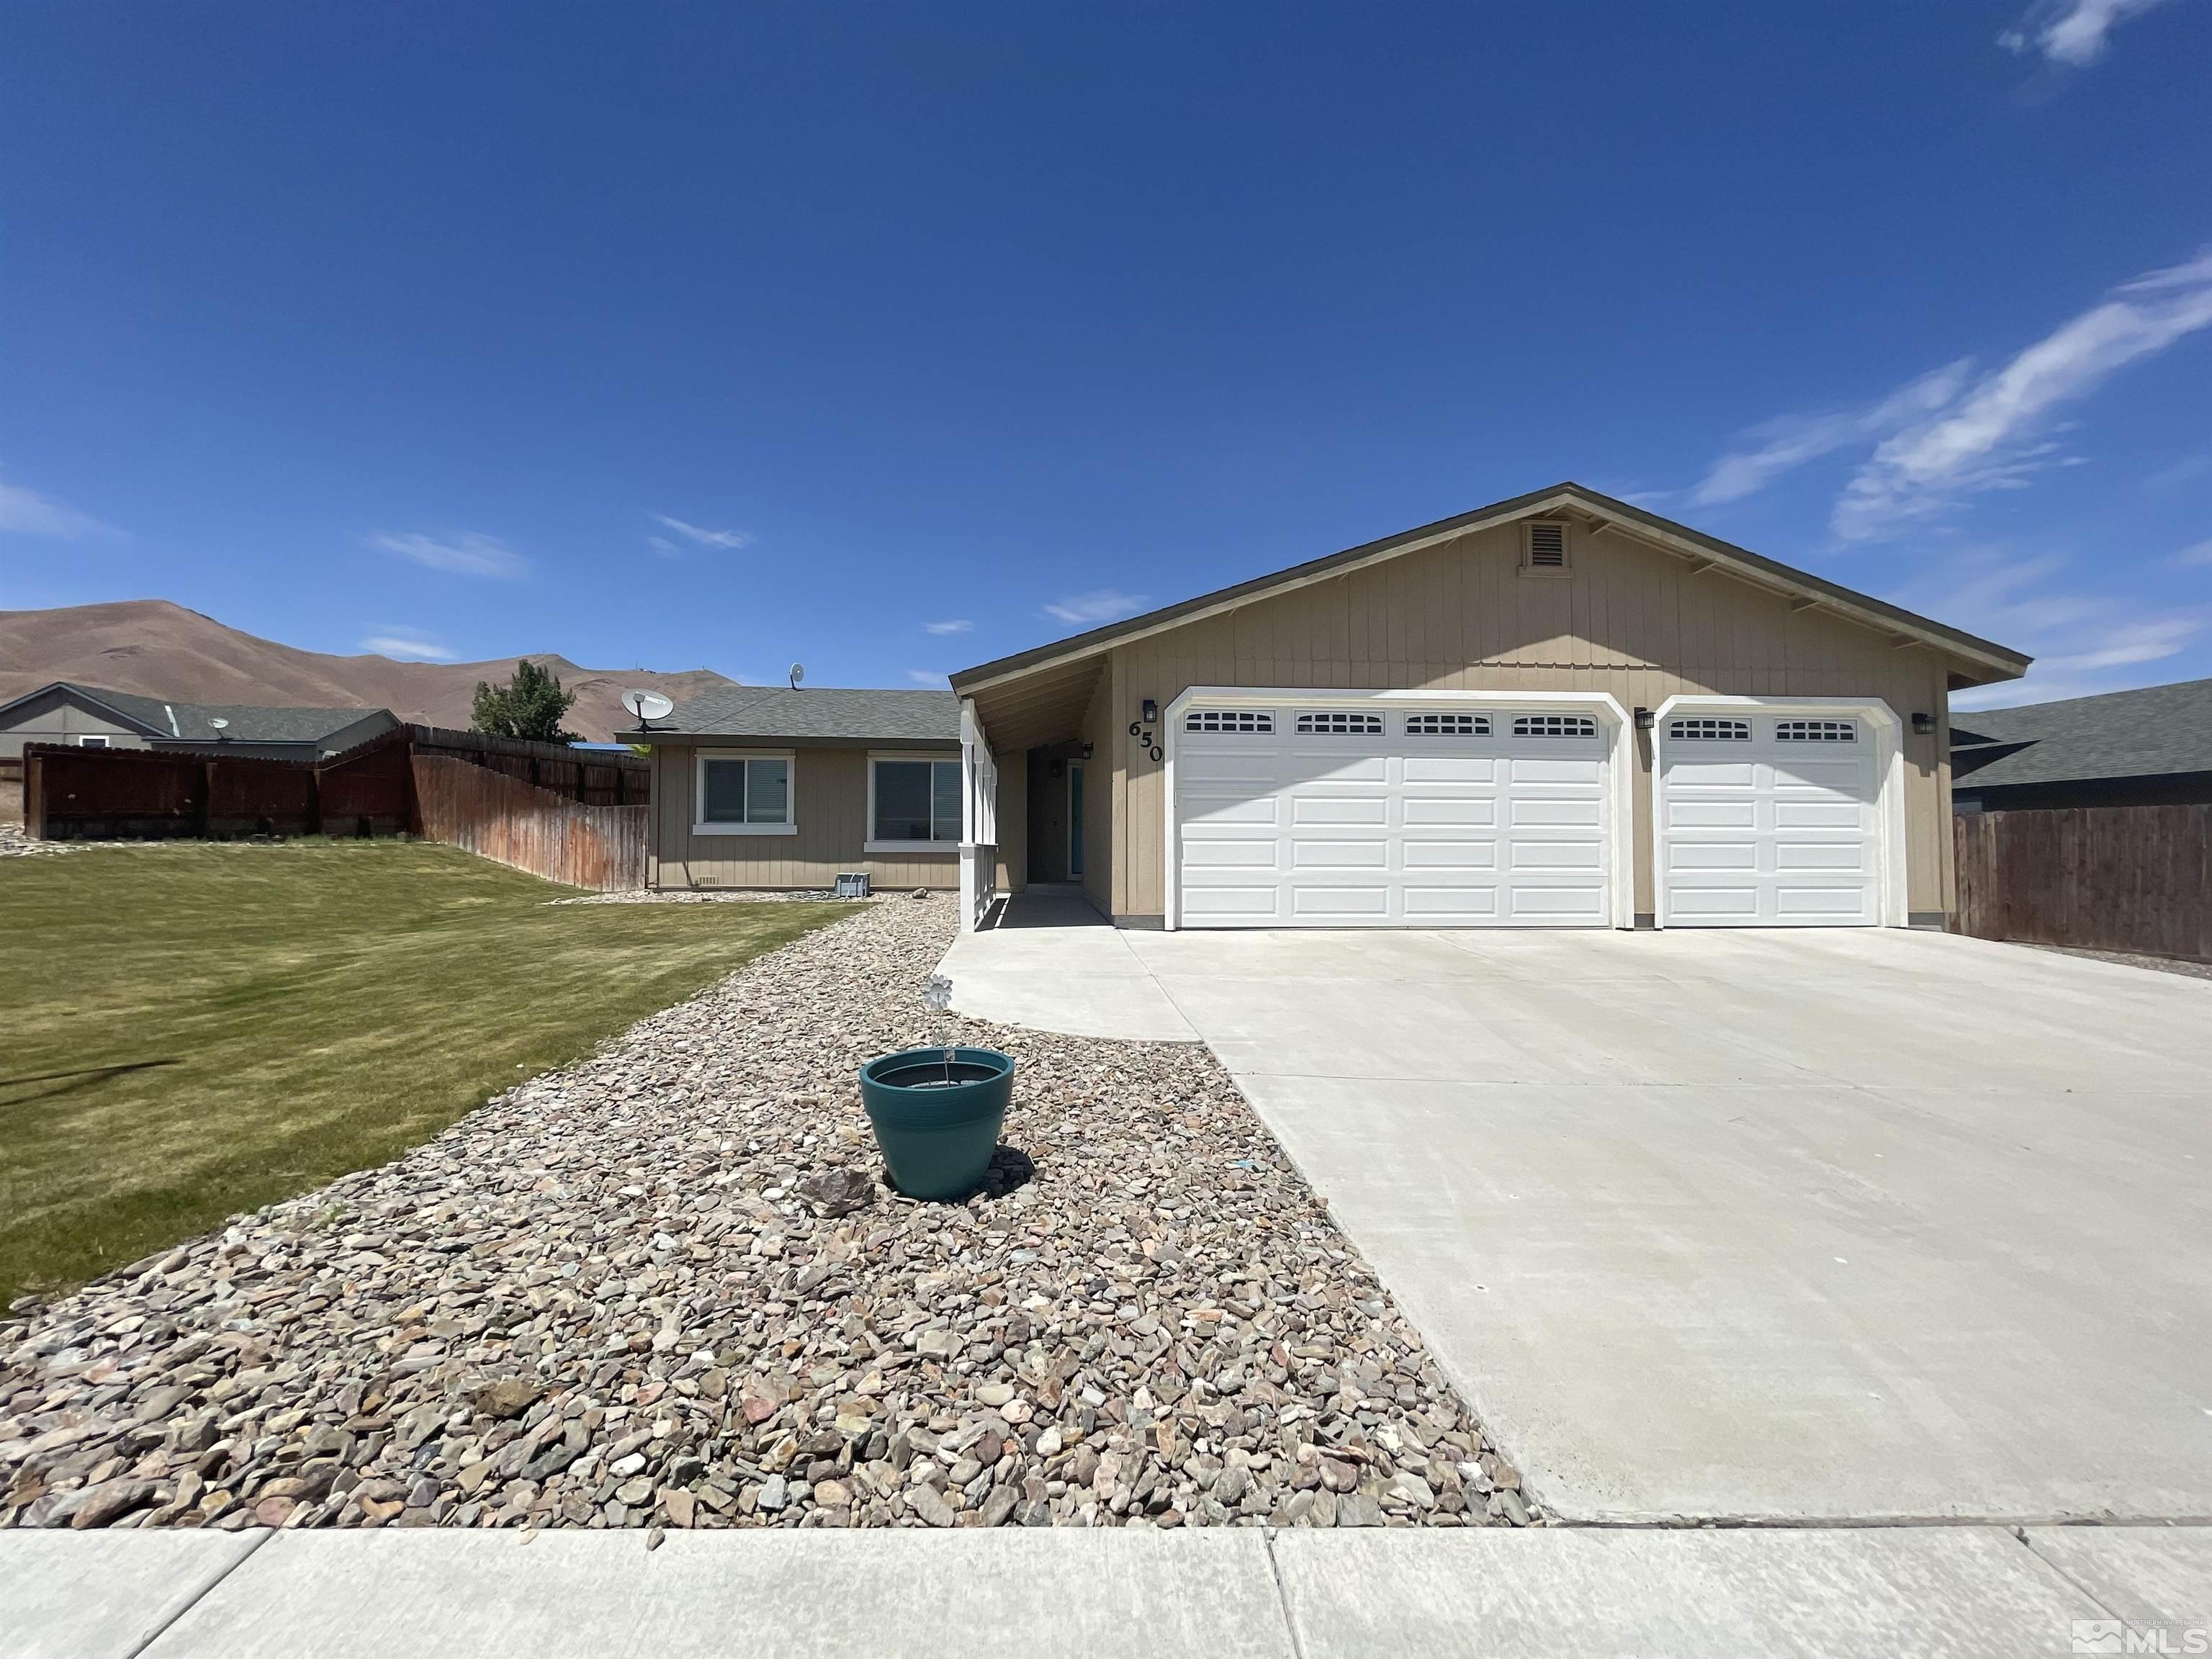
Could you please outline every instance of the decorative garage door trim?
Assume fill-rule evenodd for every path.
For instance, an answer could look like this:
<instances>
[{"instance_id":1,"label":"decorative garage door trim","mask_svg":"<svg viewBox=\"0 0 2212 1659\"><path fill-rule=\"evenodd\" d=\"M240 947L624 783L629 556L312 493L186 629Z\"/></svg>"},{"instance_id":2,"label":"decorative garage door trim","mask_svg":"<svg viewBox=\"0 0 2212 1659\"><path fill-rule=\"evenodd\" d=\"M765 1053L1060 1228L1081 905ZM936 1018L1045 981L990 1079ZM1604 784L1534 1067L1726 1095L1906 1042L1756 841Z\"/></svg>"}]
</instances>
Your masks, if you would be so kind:
<instances>
[{"instance_id":1,"label":"decorative garage door trim","mask_svg":"<svg viewBox=\"0 0 2212 1659\"><path fill-rule=\"evenodd\" d=\"M1379 736L1367 719L1328 723L1334 729L1366 732L1349 743L1424 756L1446 735L1492 737L1510 748L1512 714L1537 713L1588 717L1601 752L1606 921L1621 929L1634 926L1633 793L1637 772L1629 714L1612 695L1592 692L1460 691L1194 686L1172 701L1161 724L1164 746L1163 790L1164 926L1171 931L1184 925L1177 754L1188 711L1276 710L1273 728L1280 741L1300 741L1290 729L1302 717L1337 710L1379 717ZM1410 724L1425 715L1463 715L1475 720L1431 722L1425 732ZM1310 728L1305 744L1346 741ZM1235 728L1218 720L1208 723L1217 748L1219 735Z\"/></svg>"},{"instance_id":2,"label":"decorative garage door trim","mask_svg":"<svg viewBox=\"0 0 2212 1659\"><path fill-rule=\"evenodd\" d=\"M1826 697L1798 698L1684 695L1668 698L1655 713L1651 775L1650 846L1656 926L1668 925L1668 756L1671 750L1694 750L1707 757L1728 745L1674 732L1674 718L1729 717L1750 721L1753 743L1785 742L1808 750L1863 749L1852 739L1838 741L1838 727L1854 731L1853 722L1864 722L1874 749L1875 854L1875 892L1878 926L1908 926L1906 829L1902 725L1897 714L1883 700Z\"/></svg>"}]
</instances>

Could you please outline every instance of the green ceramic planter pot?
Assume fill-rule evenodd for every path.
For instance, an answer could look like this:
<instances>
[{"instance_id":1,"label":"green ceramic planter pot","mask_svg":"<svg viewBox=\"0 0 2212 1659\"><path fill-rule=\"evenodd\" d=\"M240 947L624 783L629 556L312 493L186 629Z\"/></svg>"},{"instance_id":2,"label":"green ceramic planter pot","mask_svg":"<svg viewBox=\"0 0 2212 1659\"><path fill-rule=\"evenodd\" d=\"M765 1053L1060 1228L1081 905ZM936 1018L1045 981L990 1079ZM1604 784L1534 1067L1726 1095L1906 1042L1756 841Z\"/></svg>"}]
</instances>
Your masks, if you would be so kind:
<instances>
[{"instance_id":1,"label":"green ceramic planter pot","mask_svg":"<svg viewBox=\"0 0 2212 1659\"><path fill-rule=\"evenodd\" d=\"M862 1099L893 1184L902 1194L923 1200L963 1197L981 1184L1000 1134L1016 1065L1008 1055L981 1048L902 1050L867 1062L860 1072Z\"/></svg>"}]
</instances>

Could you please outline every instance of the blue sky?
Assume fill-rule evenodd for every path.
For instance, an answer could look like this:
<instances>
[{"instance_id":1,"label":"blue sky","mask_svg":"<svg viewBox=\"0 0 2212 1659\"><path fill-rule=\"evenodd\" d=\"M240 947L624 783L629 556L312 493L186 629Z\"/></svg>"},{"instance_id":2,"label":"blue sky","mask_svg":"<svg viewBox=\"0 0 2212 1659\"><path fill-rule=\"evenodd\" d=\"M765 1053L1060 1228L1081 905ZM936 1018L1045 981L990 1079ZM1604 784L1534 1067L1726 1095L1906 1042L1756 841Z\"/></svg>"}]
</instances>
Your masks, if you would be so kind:
<instances>
[{"instance_id":1,"label":"blue sky","mask_svg":"<svg viewBox=\"0 0 2212 1659\"><path fill-rule=\"evenodd\" d=\"M0 11L0 609L161 596L296 646L471 658L553 649L593 665L700 666L766 679L798 658L816 684L904 684L1569 477L2044 657L2016 700L2212 674L2212 0L1508 5L125 5L46 0Z\"/></svg>"}]
</instances>

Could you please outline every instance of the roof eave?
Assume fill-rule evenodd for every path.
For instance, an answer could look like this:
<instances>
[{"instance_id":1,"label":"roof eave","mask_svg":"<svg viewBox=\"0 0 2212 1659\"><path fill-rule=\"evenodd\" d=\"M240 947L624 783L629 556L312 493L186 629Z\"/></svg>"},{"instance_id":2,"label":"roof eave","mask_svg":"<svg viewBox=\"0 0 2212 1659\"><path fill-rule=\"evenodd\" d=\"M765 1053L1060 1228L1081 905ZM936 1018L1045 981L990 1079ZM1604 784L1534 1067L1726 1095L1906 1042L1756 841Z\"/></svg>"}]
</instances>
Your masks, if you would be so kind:
<instances>
[{"instance_id":1,"label":"roof eave","mask_svg":"<svg viewBox=\"0 0 2212 1659\"><path fill-rule=\"evenodd\" d=\"M1984 684L2024 675L2033 658L1832 583L1569 482L1415 528L1024 652L959 671L948 677L953 691L963 697L1039 668L1090 654L1468 533L1540 513L1571 507L1685 557L1702 558L1739 574L1791 592L1877 630L1890 632L1987 672Z\"/></svg>"}]
</instances>

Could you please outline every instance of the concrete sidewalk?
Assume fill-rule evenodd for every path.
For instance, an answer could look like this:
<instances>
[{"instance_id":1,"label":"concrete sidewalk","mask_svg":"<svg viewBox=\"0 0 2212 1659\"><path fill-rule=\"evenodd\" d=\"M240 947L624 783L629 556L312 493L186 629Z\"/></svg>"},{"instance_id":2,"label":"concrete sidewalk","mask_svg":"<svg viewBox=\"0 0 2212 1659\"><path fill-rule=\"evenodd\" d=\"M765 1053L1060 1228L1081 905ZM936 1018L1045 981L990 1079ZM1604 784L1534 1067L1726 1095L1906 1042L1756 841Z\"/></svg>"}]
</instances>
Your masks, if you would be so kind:
<instances>
[{"instance_id":1,"label":"concrete sidewalk","mask_svg":"<svg viewBox=\"0 0 2212 1659\"><path fill-rule=\"evenodd\" d=\"M2077 1647L2117 1620L2183 1652L2189 1631L2212 1624L2212 1530L1924 1527L1819 1530L1101 1531L672 1533L651 1553L638 1532L515 1532L14 1533L0 1536L0 1656L7 1659L579 1659L617 1655L776 1659L1207 1655L1208 1659L1334 1659L1334 1656L1787 1656L1938 1655L1991 1659L2123 1649Z\"/></svg>"}]
</instances>

